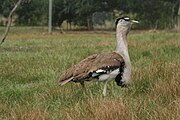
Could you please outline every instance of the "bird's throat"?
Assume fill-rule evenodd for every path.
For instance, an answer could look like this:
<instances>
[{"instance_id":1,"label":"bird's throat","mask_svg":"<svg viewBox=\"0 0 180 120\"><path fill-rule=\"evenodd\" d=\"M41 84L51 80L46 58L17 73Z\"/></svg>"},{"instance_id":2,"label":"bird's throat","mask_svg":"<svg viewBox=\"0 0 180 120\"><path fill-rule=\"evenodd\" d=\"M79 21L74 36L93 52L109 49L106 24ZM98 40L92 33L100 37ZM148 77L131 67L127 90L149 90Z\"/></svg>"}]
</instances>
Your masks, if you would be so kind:
<instances>
[{"instance_id":1,"label":"bird's throat","mask_svg":"<svg viewBox=\"0 0 180 120\"><path fill-rule=\"evenodd\" d=\"M116 52L120 54L124 59L127 58L129 58L128 48L127 39L128 30L127 30L124 28L117 28L116 35L117 44L116 47Z\"/></svg>"}]
</instances>

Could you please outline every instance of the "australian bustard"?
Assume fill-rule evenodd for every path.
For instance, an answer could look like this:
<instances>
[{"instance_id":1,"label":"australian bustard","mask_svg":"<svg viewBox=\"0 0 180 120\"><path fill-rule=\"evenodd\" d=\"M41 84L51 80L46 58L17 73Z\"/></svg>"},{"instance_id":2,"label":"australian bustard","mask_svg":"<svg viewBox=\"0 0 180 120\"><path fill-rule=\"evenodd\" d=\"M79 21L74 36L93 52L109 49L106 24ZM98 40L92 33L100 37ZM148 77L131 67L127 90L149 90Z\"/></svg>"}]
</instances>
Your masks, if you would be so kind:
<instances>
[{"instance_id":1,"label":"australian bustard","mask_svg":"<svg viewBox=\"0 0 180 120\"><path fill-rule=\"evenodd\" d=\"M129 32L132 24L134 23L138 23L138 21L132 20L128 17L121 17L116 20L116 36L117 42L116 51L112 52L105 53L92 55L88 57L80 62L74 65L65 71L60 78L59 82L60 82L61 87L62 86L71 81L75 82L79 82L82 86L84 88L85 88L84 83L84 81L92 81L90 80L97 81L103 81L104 83L103 96L106 96L107 92L107 83L110 81L115 80L118 86L125 87L129 86L131 82L131 64L129 54L128 52L127 35Z\"/></svg>"}]
</instances>

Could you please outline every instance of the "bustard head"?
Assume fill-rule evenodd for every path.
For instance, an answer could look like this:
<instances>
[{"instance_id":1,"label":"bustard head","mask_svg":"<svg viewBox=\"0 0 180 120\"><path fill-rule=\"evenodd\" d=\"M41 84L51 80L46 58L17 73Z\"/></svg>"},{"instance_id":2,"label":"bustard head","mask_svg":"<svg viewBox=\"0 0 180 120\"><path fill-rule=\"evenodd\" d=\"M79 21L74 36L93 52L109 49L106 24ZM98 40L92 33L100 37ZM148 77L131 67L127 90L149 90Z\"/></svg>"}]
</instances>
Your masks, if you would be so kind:
<instances>
[{"instance_id":1,"label":"bustard head","mask_svg":"<svg viewBox=\"0 0 180 120\"><path fill-rule=\"evenodd\" d=\"M140 23L138 21L130 19L129 17L125 16L124 17L118 18L115 23L117 28L117 29L121 29L121 31L125 31L123 32L128 33L132 25L132 24L136 23Z\"/></svg>"},{"instance_id":2,"label":"bustard head","mask_svg":"<svg viewBox=\"0 0 180 120\"><path fill-rule=\"evenodd\" d=\"M116 26L120 26L118 25L123 26L129 27L134 23L140 23L138 21L130 19L129 17L126 16L116 19L116 23L115 21Z\"/></svg>"}]
</instances>

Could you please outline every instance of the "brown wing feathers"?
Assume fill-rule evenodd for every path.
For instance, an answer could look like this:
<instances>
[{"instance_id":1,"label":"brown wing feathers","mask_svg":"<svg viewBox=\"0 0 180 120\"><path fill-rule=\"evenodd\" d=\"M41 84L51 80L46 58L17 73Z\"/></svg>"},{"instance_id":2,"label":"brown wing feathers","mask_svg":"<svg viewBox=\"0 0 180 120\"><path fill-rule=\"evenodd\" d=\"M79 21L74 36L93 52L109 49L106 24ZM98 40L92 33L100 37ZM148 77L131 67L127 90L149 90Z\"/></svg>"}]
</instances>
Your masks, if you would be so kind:
<instances>
[{"instance_id":1,"label":"brown wing feathers","mask_svg":"<svg viewBox=\"0 0 180 120\"><path fill-rule=\"evenodd\" d=\"M118 54L115 52L108 52L110 53L105 53L93 55L88 57L77 64L68 69L64 72L60 78L60 85L63 85L69 82L69 81L80 82L82 80L87 79L89 78L91 73L99 69L105 68L107 67L112 68L116 68L120 67L123 62L124 62L122 57Z\"/></svg>"}]
</instances>

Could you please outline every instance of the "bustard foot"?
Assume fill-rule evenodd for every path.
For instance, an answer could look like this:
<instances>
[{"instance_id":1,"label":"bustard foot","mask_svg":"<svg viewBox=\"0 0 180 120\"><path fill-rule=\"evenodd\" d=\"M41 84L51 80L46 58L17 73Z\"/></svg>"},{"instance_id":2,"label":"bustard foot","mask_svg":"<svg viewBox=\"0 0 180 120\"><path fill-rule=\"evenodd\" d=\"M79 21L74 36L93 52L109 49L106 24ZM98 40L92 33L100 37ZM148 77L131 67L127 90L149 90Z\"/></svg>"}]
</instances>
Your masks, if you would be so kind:
<instances>
[{"instance_id":1,"label":"bustard foot","mask_svg":"<svg viewBox=\"0 0 180 120\"><path fill-rule=\"evenodd\" d=\"M79 83L81 84L82 87L83 93L85 95L87 95L87 90L85 86L84 81Z\"/></svg>"},{"instance_id":2,"label":"bustard foot","mask_svg":"<svg viewBox=\"0 0 180 120\"><path fill-rule=\"evenodd\" d=\"M103 93L103 97L106 97L107 93L107 82L109 81L105 81L103 92L102 95Z\"/></svg>"}]
</instances>

